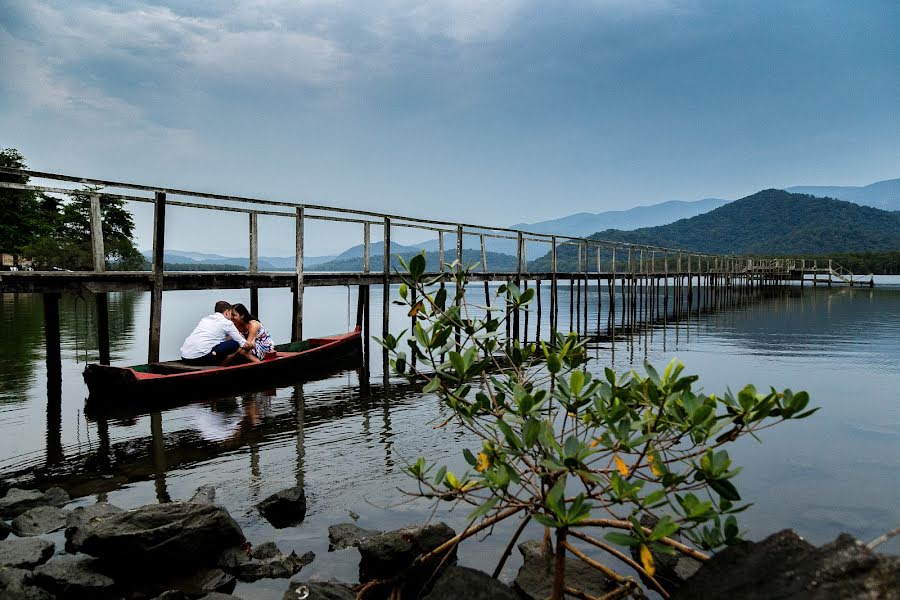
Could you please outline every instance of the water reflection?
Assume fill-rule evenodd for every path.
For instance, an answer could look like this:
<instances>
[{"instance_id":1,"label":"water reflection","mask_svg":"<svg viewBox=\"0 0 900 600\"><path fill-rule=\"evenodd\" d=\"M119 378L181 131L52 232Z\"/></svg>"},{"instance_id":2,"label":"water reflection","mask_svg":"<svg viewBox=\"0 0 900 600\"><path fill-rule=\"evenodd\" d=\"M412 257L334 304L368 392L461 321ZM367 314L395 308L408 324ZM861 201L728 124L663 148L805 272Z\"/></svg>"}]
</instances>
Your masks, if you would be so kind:
<instances>
[{"instance_id":1,"label":"water reflection","mask_svg":"<svg viewBox=\"0 0 900 600\"><path fill-rule=\"evenodd\" d=\"M74 496L109 498L124 506L187 499L200 484L211 483L222 488L220 497L250 535L274 536L252 511L252 505L270 492L299 483L308 487L308 521L292 540L299 551L315 549L315 538L327 539L326 525L346 519L348 509L362 515L363 526L384 528L416 521L429 514L427 506L396 507L397 487L409 488L402 467L420 455L464 469L460 456L469 439L457 428L434 428L449 416L443 407L405 381L383 377L378 347L373 348L375 373L337 368L329 378L234 397L182 400L113 413L83 415L85 390L80 377L84 359L96 360L98 349L90 299L62 296L59 305L63 352L55 371L43 352L44 322L40 297L2 295L0 323L16 343L0 342L0 490L11 485L61 485ZM792 525L816 542L832 539L840 528L864 537L873 537L900 516L889 500L899 495L900 404L895 390L900 388L900 288L792 290L763 297L699 297L683 315L674 312L674 294L650 297L647 324L632 323L618 302L612 311L606 295L598 316L596 288L581 291L593 308L577 327L590 333L595 369L611 365L619 372L648 360L663 364L677 354L711 393L748 383L809 390L822 411L814 418L767 434L764 445L746 444L739 449L742 491L756 504L746 517L752 532ZM140 293L110 295L111 350L114 360L142 363L139 320L145 309ZM542 326L534 312L520 322L531 340L539 328L549 331L549 310L544 310ZM311 567L329 578L340 558ZM403 313L391 315L397 330L409 322ZM333 306L308 304L307 311L329 311ZM445 520L464 519L464 514L443 514ZM167 310L176 311L175 302L167 300ZM374 293L373 310L382 304ZM560 306L570 302L561 293Z\"/></svg>"}]
</instances>

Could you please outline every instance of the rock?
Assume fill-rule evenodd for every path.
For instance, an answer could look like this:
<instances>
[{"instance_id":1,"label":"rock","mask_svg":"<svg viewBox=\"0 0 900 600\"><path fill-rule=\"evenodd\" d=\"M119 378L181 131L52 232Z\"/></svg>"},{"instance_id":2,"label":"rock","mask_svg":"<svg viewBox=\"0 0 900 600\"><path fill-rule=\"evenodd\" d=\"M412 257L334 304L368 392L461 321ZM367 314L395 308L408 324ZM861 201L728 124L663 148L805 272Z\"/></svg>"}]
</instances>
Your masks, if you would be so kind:
<instances>
[{"instance_id":1,"label":"rock","mask_svg":"<svg viewBox=\"0 0 900 600\"><path fill-rule=\"evenodd\" d=\"M360 581L365 582L375 579L382 579L399 574L412 565L415 558L434 549L456 536L454 530L444 523L438 523L405 528L388 532L363 540L358 547L361 555L360 568ZM455 547L444 565L455 563L456 553ZM409 580L415 579L410 575Z\"/></svg>"},{"instance_id":2,"label":"rock","mask_svg":"<svg viewBox=\"0 0 900 600\"><path fill-rule=\"evenodd\" d=\"M360 515L357 513L351 510L350 512L349 510L349 515L354 521L358 521L360 519Z\"/></svg>"},{"instance_id":3,"label":"rock","mask_svg":"<svg viewBox=\"0 0 900 600\"><path fill-rule=\"evenodd\" d=\"M283 528L299 524L304 520L306 512L306 500L304 491L301 486L296 486L275 493L256 505L261 515L277 528Z\"/></svg>"},{"instance_id":4,"label":"rock","mask_svg":"<svg viewBox=\"0 0 900 600\"><path fill-rule=\"evenodd\" d=\"M517 590L522 597L531 600L542 600L551 594L553 578L553 556L542 554L542 544L538 541L527 541L517 546L523 557L524 562L515 579L513 587ZM603 596L605 592L611 591L614 587L603 574L576 558L566 558L566 585L596 597ZM565 598L573 598L566 593Z\"/></svg>"},{"instance_id":5,"label":"rock","mask_svg":"<svg viewBox=\"0 0 900 600\"><path fill-rule=\"evenodd\" d=\"M22 537L46 534L62 529L66 524L67 516L69 512L53 506L40 506L28 510L12 520L11 525L12 531L17 535Z\"/></svg>"},{"instance_id":6,"label":"rock","mask_svg":"<svg viewBox=\"0 0 900 600\"><path fill-rule=\"evenodd\" d=\"M329 541L329 551L338 550L358 546L362 541L382 534L382 531L363 529L352 523L335 524L328 527Z\"/></svg>"},{"instance_id":7,"label":"rock","mask_svg":"<svg viewBox=\"0 0 900 600\"><path fill-rule=\"evenodd\" d=\"M52 487L43 493L37 490L24 490L16 488L10 488L4 498L0 499L0 518L13 518L33 508L40 506L49 506L62 507L70 501L68 494L60 488Z\"/></svg>"},{"instance_id":8,"label":"rock","mask_svg":"<svg viewBox=\"0 0 900 600\"><path fill-rule=\"evenodd\" d=\"M6 539L11 531L9 525L5 524L7 523L0 518L0 540Z\"/></svg>"},{"instance_id":9,"label":"rock","mask_svg":"<svg viewBox=\"0 0 900 600\"><path fill-rule=\"evenodd\" d=\"M790 530L783 530L759 542L745 542L726 548L712 557L673 595L672 600L726 598L733 600L805 598L814 599L850 598L859 600L900 599L900 557L875 554L863 544L845 533L834 541L817 549Z\"/></svg>"},{"instance_id":10,"label":"rock","mask_svg":"<svg viewBox=\"0 0 900 600\"><path fill-rule=\"evenodd\" d=\"M80 550L109 562L125 565L165 565L184 569L193 566L213 564L223 549L239 545L244 541L241 529L224 508L219 505L186 503L169 503L149 505L132 510L91 519L84 524L84 533Z\"/></svg>"},{"instance_id":11,"label":"rock","mask_svg":"<svg viewBox=\"0 0 900 600\"><path fill-rule=\"evenodd\" d=\"M190 498L189 502L193 503L208 504L214 503L215 499L215 487L209 484L206 484L198 488L194 495Z\"/></svg>"},{"instance_id":12,"label":"rock","mask_svg":"<svg viewBox=\"0 0 900 600\"><path fill-rule=\"evenodd\" d=\"M315 556L312 552L308 552L301 556L297 556L293 551L290 555L284 555L272 541L253 548L251 557L242 547L230 548L220 555L217 563L219 567L236 576L239 581L250 582L265 578L288 578L300 571L305 566L313 561Z\"/></svg>"},{"instance_id":13,"label":"rock","mask_svg":"<svg viewBox=\"0 0 900 600\"><path fill-rule=\"evenodd\" d=\"M67 517L65 534L66 540L66 550L71 553L79 552L86 533L86 526L92 520L124 512L123 509L105 502L99 502L94 504L77 508L70 512Z\"/></svg>"},{"instance_id":14,"label":"rock","mask_svg":"<svg viewBox=\"0 0 900 600\"><path fill-rule=\"evenodd\" d=\"M654 577L670 594L682 587L686 579L695 574L702 564L699 560L677 553L672 555L650 550L652 555L656 569ZM655 517L645 513L640 520L641 525L652 529L659 520ZM630 552L633 559L639 563L641 562L639 546L630 546ZM641 574L641 578L645 585L649 585L645 577ZM681 541L681 537L675 534L672 538Z\"/></svg>"},{"instance_id":15,"label":"rock","mask_svg":"<svg viewBox=\"0 0 900 600\"><path fill-rule=\"evenodd\" d=\"M236 596L229 594L217 592L213 592L199 598L198 600L240 600L240 598Z\"/></svg>"},{"instance_id":16,"label":"rock","mask_svg":"<svg viewBox=\"0 0 900 600\"><path fill-rule=\"evenodd\" d=\"M315 559L315 553L308 552L301 556L297 556L293 551L290 555L283 555L266 560L252 560L237 567L233 572L240 581L249 582L265 579L288 578L300 571L304 567Z\"/></svg>"},{"instance_id":17,"label":"rock","mask_svg":"<svg viewBox=\"0 0 900 600\"><path fill-rule=\"evenodd\" d=\"M518 596L511 588L495 579L486 573L471 568L456 566L451 566L446 569L437 580L429 593L425 596L423 600L457 600L462 597L468 600L520 600Z\"/></svg>"},{"instance_id":18,"label":"rock","mask_svg":"<svg viewBox=\"0 0 900 600\"><path fill-rule=\"evenodd\" d=\"M0 566L5 566L17 568L32 569L39 565L44 563L54 554L55 544L39 538L24 538L0 541Z\"/></svg>"},{"instance_id":19,"label":"rock","mask_svg":"<svg viewBox=\"0 0 900 600\"><path fill-rule=\"evenodd\" d=\"M99 562L95 559L84 557L73 557L65 556L38 567L34 571L35 580L40 586L62 598L108 598L116 595L116 585L113 579L97 570Z\"/></svg>"},{"instance_id":20,"label":"rock","mask_svg":"<svg viewBox=\"0 0 900 600\"><path fill-rule=\"evenodd\" d=\"M205 594L216 593L230 594L236 586L236 579L233 575L229 574L218 568L203 569L183 576L177 576L173 578L165 578L165 587L170 587L181 591L187 596L191 598Z\"/></svg>"},{"instance_id":21,"label":"rock","mask_svg":"<svg viewBox=\"0 0 900 600\"><path fill-rule=\"evenodd\" d=\"M283 596L283 600L300 600L302 597L306 600L355 600L356 596L350 585L334 582L295 582L291 581L288 589Z\"/></svg>"},{"instance_id":22,"label":"rock","mask_svg":"<svg viewBox=\"0 0 900 600\"><path fill-rule=\"evenodd\" d=\"M251 552L254 559L262 560L275 558L283 554L275 543L270 541L271 542L266 542L253 547Z\"/></svg>"},{"instance_id":23,"label":"rock","mask_svg":"<svg viewBox=\"0 0 900 600\"><path fill-rule=\"evenodd\" d=\"M53 600L55 597L45 590L36 586L32 573L26 570L9 567L0 567L0 600Z\"/></svg>"}]
</instances>

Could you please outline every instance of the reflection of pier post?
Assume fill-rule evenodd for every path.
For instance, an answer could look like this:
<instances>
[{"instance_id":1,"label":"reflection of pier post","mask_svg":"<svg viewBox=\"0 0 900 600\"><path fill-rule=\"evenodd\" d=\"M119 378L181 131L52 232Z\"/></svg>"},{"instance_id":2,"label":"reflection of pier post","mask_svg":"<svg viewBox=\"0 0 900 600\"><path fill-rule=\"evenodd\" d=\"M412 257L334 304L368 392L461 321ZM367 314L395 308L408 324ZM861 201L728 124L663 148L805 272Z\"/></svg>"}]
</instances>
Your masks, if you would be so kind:
<instances>
[{"instance_id":1,"label":"reflection of pier post","mask_svg":"<svg viewBox=\"0 0 900 600\"><path fill-rule=\"evenodd\" d=\"M92 247L93 265L94 271L101 272L106 271L104 241L102 229L102 215L99 195L90 195L90 223ZM108 314L108 298L106 292L96 293L97 326L99 357L100 365L110 365L109 329Z\"/></svg>"},{"instance_id":2,"label":"reflection of pier post","mask_svg":"<svg viewBox=\"0 0 900 600\"><path fill-rule=\"evenodd\" d=\"M297 485L302 487L304 483L305 440L304 426L305 416L305 401L304 397L303 386L298 384L294 386L294 395L293 393L296 436L296 456L295 475Z\"/></svg>"},{"instance_id":3,"label":"reflection of pier post","mask_svg":"<svg viewBox=\"0 0 900 600\"><path fill-rule=\"evenodd\" d=\"M61 370L61 351L59 306L60 294L43 294L45 346L46 350L47 392L48 397L47 410L46 451L46 464L54 464L60 462L63 457L61 435L61 403L62 399Z\"/></svg>"},{"instance_id":4,"label":"reflection of pier post","mask_svg":"<svg viewBox=\"0 0 900 600\"><path fill-rule=\"evenodd\" d=\"M162 426L162 416L160 412L154 412L150 414L151 421L152 455L154 470L154 478L156 494L158 502L163 503L169 503L171 499L168 493L166 483L166 476L167 464L165 454L165 447L164 436Z\"/></svg>"}]
</instances>

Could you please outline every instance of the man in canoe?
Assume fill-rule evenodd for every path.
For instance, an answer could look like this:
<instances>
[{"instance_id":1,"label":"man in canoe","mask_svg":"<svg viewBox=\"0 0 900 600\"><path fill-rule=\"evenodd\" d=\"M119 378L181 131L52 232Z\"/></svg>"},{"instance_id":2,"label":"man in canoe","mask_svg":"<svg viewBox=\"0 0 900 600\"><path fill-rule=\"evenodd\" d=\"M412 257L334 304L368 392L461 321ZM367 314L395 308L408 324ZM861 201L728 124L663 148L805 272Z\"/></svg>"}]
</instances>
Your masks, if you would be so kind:
<instances>
[{"instance_id":1,"label":"man in canoe","mask_svg":"<svg viewBox=\"0 0 900 600\"><path fill-rule=\"evenodd\" d=\"M228 357L241 349L249 350L253 347L237 329L231 319L232 305L225 301L219 301L215 303L214 313L201 319L193 331L186 339L180 350L181 357L185 362L203 365L219 365Z\"/></svg>"}]
</instances>

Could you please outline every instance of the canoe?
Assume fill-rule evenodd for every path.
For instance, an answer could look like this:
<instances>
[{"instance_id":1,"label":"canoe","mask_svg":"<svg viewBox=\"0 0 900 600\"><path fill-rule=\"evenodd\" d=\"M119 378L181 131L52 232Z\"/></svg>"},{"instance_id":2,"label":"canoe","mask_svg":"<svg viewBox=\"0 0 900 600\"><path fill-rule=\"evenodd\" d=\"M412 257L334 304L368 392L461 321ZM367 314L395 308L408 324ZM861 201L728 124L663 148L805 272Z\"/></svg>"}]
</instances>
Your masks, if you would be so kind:
<instances>
[{"instance_id":1,"label":"canoe","mask_svg":"<svg viewBox=\"0 0 900 600\"><path fill-rule=\"evenodd\" d=\"M206 394L219 390L228 391L268 385L293 380L306 379L319 372L329 371L336 362L345 362L349 358L361 356L361 331L357 328L348 333L331 336L312 338L298 342L276 345L276 352L268 354L263 361L225 366L204 366L191 364L181 360L161 362L123 367L88 364L83 373L90 395L88 400L128 399L135 395L141 396L200 391Z\"/></svg>"}]
</instances>

